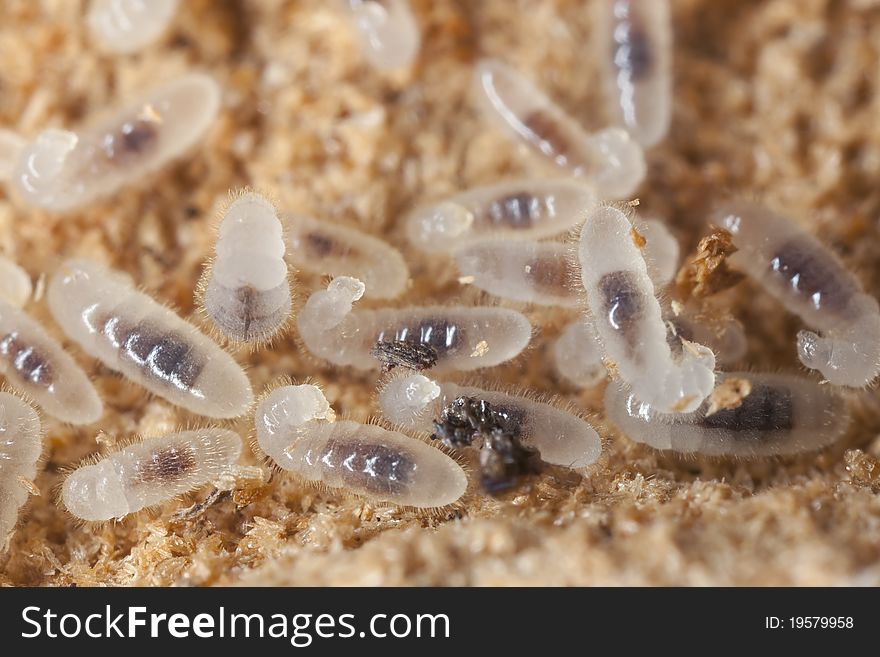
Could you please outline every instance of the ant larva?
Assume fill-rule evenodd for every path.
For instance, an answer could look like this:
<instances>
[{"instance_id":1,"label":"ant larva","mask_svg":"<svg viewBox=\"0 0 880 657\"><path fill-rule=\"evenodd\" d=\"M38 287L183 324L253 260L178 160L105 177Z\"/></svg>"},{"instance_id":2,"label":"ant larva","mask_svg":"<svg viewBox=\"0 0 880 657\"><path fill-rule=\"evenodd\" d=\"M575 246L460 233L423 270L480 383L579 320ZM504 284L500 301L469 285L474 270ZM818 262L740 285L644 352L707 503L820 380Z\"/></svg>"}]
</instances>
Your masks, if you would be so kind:
<instances>
[{"instance_id":1,"label":"ant larva","mask_svg":"<svg viewBox=\"0 0 880 657\"><path fill-rule=\"evenodd\" d=\"M27 272L16 263L5 256L0 255L0 300L4 301L17 308L23 308L33 293L33 288L31 279Z\"/></svg>"},{"instance_id":2,"label":"ant larva","mask_svg":"<svg viewBox=\"0 0 880 657\"><path fill-rule=\"evenodd\" d=\"M418 54L421 43L421 37L418 25L407 0L344 0L348 12L359 34L363 50L371 64L381 70L397 69L409 66Z\"/></svg>"},{"instance_id":3,"label":"ant larva","mask_svg":"<svg viewBox=\"0 0 880 657\"><path fill-rule=\"evenodd\" d=\"M645 178L647 167L642 149L625 130L615 127L605 129L593 134L589 134L529 80L507 64L495 59L483 59L478 62L475 72L476 93L485 115L508 135L572 174L590 182L604 199L616 200L630 197Z\"/></svg>"},{"instance_id":4,"label":"ant larva","mask_svg":"<svg viewBox=\"0 0 880 657\"><path fill-rule=\"evenodd\" d=\"M569 409L532 399L522 394L510 394L447 382L438 383L421 374L409 374L390 377L379 392L377 403L382 415L393 423L423 431L430 431L434 423L440 419L441 411L459 397L478 400L490 404L496 414L502 414L506 422L516 426L517 434L525 446L536 448L542 460L548 463L578 469L587 467L596 462L602 451L601 439L591 425Z\"/></svg>"},{"instance_id":5,"label":"ant larva","mask_svg":"<svg viewBox=\"0 0 880 657\"><path fill-rule=\"evenodd\" d=\"M789 310L801 317L806 324L819 332L803 330L798 333L797 346L799 358L806 367L819 370L831 384L858 387L868 385L876 378L880 369L880 310L877 300L865 293L860 283L828 248L799 226L780 215L754 202L734 201L717 208L715 219L717 224L731 233L733 242L738 251L729 256L730 263L756 280Z\"/></svg>"},{"instance_id":6,"label":"ant larva","mask_svg":"<svg viewBox=\"0 0 880 657\"><path fill-rule=\"evenodd\" d=\"M662 141L668 132L672 114L672 47L673 35L668 0L609 0L598 3L599 19L597 25L597 56L601 64L610 110L642 146L648 148Z\"/></svg>"},{"instance_id":7,"label":"ant larva","mask_svg":"<svg viewBox=\"0 0 880 657\"><path fill-rule=\"evenodd\" d=\"M525 315L513 310L491 307L437 306L352 310L352 304L363 296L365 287L361 281L348 277L339 277L332 280L326 289L313 293L297 316L299 333L307 349L313 354L335 364L364 370L377 369L381 365L374 355L374 347L381 342L411 342L428 345L436 351L437 371L472 370L496 365L518 356L531 340L532 327Z\"/></svg>"},{"instance_id":8,"label":"ant larva","mask_svg":"<svg viewBox=\"0 0 880 657\"><path fill-rule=\"evenodd\" d=\"M86 15L86 24L101 48L108 51L123 54L133 53L159 38L168 27L177 11L179 0L151 0L147 3L143 0L91 0Z\"/></svg>"},{"instance_id":9,"label":"ant larva","mask_svg":"<svg viewBox=\"0 0 880 657\"><path fill-rule=\"evenodd\" d=\"M11 179L20 156L27 144L26 140L17 133L6 129L0 129L0 182L7 182Z\"/></svg>"},{"instance_id":10,"label":"ant larva","mask_svg":"<svg viewBox=\"0 0 880 657\"><path fill-rule=\"evenodd\" d=\"M298 269L317 274L328 274L333 277L340 276L350 276L363 281L366 286L365 296L369 298L390 299L398 296L405 290L410 278L409 270L401 253L383 240L353 228L321 221L309 217L288 214L282 217L287 247L286 259L288 263Z\"/></svg>"},{"instance_id":11,"label":"ant larva","mask_svg":"<svg viewBox=\"0 0 880 657\"><path fill-rule=\"evenodd\" d=\"M582 182L560 179L556 180L522 179L474 188L416 208L406 219L406 230L409 241L420 249L429 252L450 252L486 239L531 240L555 236L572 229L582 221L584 212L598 203L594 189Z\"/></svg>"},{"instance_id":12,"label":"ant larva","mask_svg":"<svg viewBox=\"0 0 880 657\"><path fill-rule=\"evenodd\" d=\"M338 421L320 389L309 384L280 386L271 391L257 406L255 417L256 446L280 468L294 473L306 481L322 484L330 488L343 489L367 499L420 508L444 507L454 503L465 493L468 483L466 474L458 463L441 451L415 438L371 424L366 424L345 420Z\"/></svg>"},{"instance_id":13,"label":"ant larva","mask_svg":"<svg viewBox=\"0 0 880 657\"><path fill-rule=\"evenodd\" d=\"M207 264L197 289L197 298L202 309L219 332L229 340L241 343L265 343L283 329L291 313L292 302L282 227L272 202L256 192L244 190L235 195L223 212L219 226L215 258Z\"/></svg>"},{"instance_id":14,"label":"ant larva","mask_svg":"<svg viewBox=\"0 0 880 657\"><path fill-rule=\"evenodd\" d=\"M789 454L816 450L834 442L847 427L848 417L843 399L831 386L823 385L799 376L763 373L731 372L718 374L719 386L730 381L745 389L744 395L733 404L716 410L711 408L711 397L692 413L661 414L649 404L641 402L632 392L609 385L605 395L606 414L622 432L633 440L660 449L714 456L727 455L747 458Z\"/></svg>"},{"instance_id":15,"label":"ant larva","mask_svg":"<svg viewBox=\"0 0 880 657\"><path fill-rule=\"evenodd\" d=\"M238 434L223 428L205 428L150 438L123 448L93 463L80 466L68 475L61 488L61 500L65 508L74 516L85 521L105 521L117 519L172 499L218 479L234 467L241 453L242 441Z\"/></svg>"},{"instance_id":16,"label":"ant larva","mask_svg":"<svg viewBox=\"0 0 880 657\"><path fill-rule=\"evenodd\" d=\"M48 287L48 302L51 313L66 335L103 364L170 402L198 414L216 418L233 418L242 414L254 403L251 385L241 366L226 352L191 324L147 295L135 289L125 275L87 260L69 260L53 275Z\"/></svg>"},{"instance_id":17,"label":"ant larva","mask_svg":"<svg viewBox=\"0 0 880 657\"><path fill-rule=\"evenodd\" d=\"M587 304L607 361L612 362L621 379L632 386L639 397L665 412L687 412L695 410L713 389L715 357L711 350L702 345L683 340L681 353L674 354L667 340L667 329L640 246L641 242L626 214L616 207L604 206L589 213L582 227L578 255Z\"/></svg>"},{"instance_id":18,"label":"ant larva","mask_svg":"<svg viewBox=\"0 0 880 657\"><path fill-rule=\"evenodd\" d=\"M557 373L568 382L580 388L589 388L597 385L606 378L606 370L602 360L602 352L594 326L585 317L569 323L553 343L551 350L551 357Z\"/></svg>"},{"instance_id":19,"label":"ant larva","mask_svg":"<svg viewBox=\"0 0 880 657\"><path fill-rule=\"evenodd\" d=\"M220 109L220 88L214 80L206 75L192 73L152 90L142 98L76 132L52 128L45 130L22 150L11 177L12 184L26 201L36 206L59 212L73 210L101 197L110 196L123 187L162 167L187 151L205 136Z\"/></svg>"},{"instance_id":20,"label":"ant larva","mask_svg":"<svg viewBox=\"0 0 880 657\"><path fill-rule=\"evenodd\" d=\"M33 481L36 477L42 449L42 430L39 416L35 410L19 398L5 391L0 391L0 479L0 555L7 550L12 533L18 520L19 511L34 491Z\"/></svg>"},{"instance_id":21,"label":"ant larva","mask_svg":"<svg viewBox=\"0 0 880 657\"><path fill-rule=\"evenodd\" d=\"M12 387L27 394L48 414L60 420L74 424L89 424L98 420L103 413L103 404L96 390L83 370L43 328L20 309L0 300L0 370Z\"/></svg>"}]
</instances>

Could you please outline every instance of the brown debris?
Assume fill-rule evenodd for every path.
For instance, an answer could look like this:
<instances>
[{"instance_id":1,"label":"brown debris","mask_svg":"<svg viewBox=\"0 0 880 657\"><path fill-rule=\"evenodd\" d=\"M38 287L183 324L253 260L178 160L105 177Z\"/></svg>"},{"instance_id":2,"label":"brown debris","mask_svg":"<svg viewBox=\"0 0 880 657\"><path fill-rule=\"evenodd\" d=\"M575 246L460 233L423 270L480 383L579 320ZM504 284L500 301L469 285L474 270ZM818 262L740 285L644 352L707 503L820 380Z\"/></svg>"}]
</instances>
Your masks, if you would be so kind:
<instances>
[{"instance_id":1,"label":"brown debris","mask_svg":"<svg viewBox=\"0 0 880 657\"><path fill-rule=\"evenodd\" d=\"M750 380L742 378L731 377L724 380L723 382L716 386L708 398L709 406L706 412L707 417L712 415L722 410L731 410L739 407L752 390L752 385Z\"/></svg>"},{"instance_id":2,"label":"brown debris","mask_svg":"<svg viewBox=\"0 0 880 657\"><path fill-rule=\"evenodd\" d=\"M721 228L712 225L711 234L701 239L698 245L696 255L682 267L676 278L676 283L680 296L684 299L708 297L735 285L743 279L743 274L730 269L726 262L727 257L738 250L733 244L731 233Z\"/></svg>"}]
</instances>

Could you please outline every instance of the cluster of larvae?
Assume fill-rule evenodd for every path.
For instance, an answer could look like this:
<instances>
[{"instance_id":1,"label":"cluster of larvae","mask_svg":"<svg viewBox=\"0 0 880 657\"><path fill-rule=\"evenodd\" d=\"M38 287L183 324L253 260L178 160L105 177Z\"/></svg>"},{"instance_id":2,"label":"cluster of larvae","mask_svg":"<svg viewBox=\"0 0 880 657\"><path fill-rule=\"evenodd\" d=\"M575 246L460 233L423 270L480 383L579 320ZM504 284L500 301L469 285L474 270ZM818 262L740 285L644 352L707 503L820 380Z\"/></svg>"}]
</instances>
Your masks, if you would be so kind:
<instances>
[{"instance_id":1,"label":"cluster of larvae","mask_svg":"<svg viewBox=\"0 0 880 657\"><path fill-rule=\"evenodd\" d=\"M485 490L504 489L546 464L587 473L603 456L603 440L575 407L493 384L462 384L455 376L517 359L534 337L528 308L549 305L566 320L547 352L558 375L570 385L587 389L613 377L605 393L605 413L629 438L661 449L703 454L756 457L816 450L837 440L848 424L844 400L836 386L865 387L880 372L880 308L833 254L795 223L754 203L736 201L720 206L712 219L737 249L727 261L749 275L810 327L798 334L797 356L834 386L802 376L719 370L743 359L747 342L741 325L731 316L710 321L700 301L669 299L680 257L678 242L660 219L638 217L631 206L614 202L632 197L646 176L644 149L663 141L671 122L672 29L666 0L615 0L598 4L598 60L603 69L613 124L591 134L523 74L495 58L475 64L475 100L488 122L553 168L555 175L503 181L428 200L401 219L409 245L429 258L455 262L460 282L506 304L400 306L393 303L412 283L406 259L394 246L352 227L282 210L264 194L248 189L235 193L221 212L214 252L208 258L195 295L211 337L135 286L126 274L87 259L67 259L50 277L45 298L58 329L85 353L156 396L199 416L215 419L249 418L255 454L302 479L378 502L429 509L456 505L472 487L462 463L477 460ZM207 135L223 104L220 86L207 75L192 72L77 130L47 129L32 138L0 130L0 178L22 203L58 213L84 208L184 156ZM86 522L118 519L236 473L242 449L240 434L228 428L208 426L142 440L75 469L62 484L61 501L68 511ZM0 258L0 370L10 385L59 422L91 426L103 417L104 405L88 374L24 308L32 298L30 277L13 262ZM338 419L322 391L314 385L280 384L256 399L244 368L218 342L261 349L295 326L305 350L335 366L377 372L377 407L388 426ZM0 398L0 543L7 543L36 476L43 429L38 413L21 398L4 391ZM380 69L406 67L418 54L421 35L406 0L349 0L347 8L370 60ZM93 0L87 23L102 47L122 54L158 39L174 18L177 1ZM293 274L332 278L294 304Z\"/></svg>"}]
</instances>

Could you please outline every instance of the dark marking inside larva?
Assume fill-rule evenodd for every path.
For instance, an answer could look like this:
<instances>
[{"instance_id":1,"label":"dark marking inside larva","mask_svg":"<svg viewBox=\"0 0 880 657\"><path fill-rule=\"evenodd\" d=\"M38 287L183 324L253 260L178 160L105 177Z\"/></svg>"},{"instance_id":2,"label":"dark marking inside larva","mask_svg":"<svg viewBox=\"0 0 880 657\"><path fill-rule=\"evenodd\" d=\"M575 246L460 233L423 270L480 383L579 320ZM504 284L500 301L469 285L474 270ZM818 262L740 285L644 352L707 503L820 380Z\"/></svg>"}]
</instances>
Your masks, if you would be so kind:
<instances>
[{"instance_id":1,"label":"dark marking inside larva","mask_svg":"<svg viewBox=\"0 0 880 657\"><path fill-rule=\"evenodd\" d=\"M348 441L339 441L331 439L325 446L320 459L323 465L339 472L345 485L354 489L372 493L395 494L405 490L412 480L417 467L411 457L403 451L380 444L356 440Z\"/></svg>"},{"instance_id":2,"label":"dark marking inside larva","mask_svg":"<svg viewBox=\"0 0 880 657\"><path fill-rule=\"evenodd\" d=\"M700 424L706 428L721 429L735 432L746 431L768 432L783 431L791 431L794 427L792 392L789 389L759 384L755 384L751 391L737 408L721 410L704 418Z\"/></svg>"},{"instance_id":3,"label":"dark marking inside larva","mask_svg":"<svg viewBox=\"0 0 880 657\"><path fill-rule=\"evenodd\" d=\"M54 370L45 354L23 340L18 332L12 332L3 337L0 341L0 353L9 363L15 372L26 381L36 386L48 389L54 381Z\"/></svg>"},{"instance_id":4,"label":"dark marking inside larva","mask_svg":"<svg viewBox=\"0 0 880 657\"><path fill-rule=\"evenodd\" d=\"M672 351L673 355L677 356L681 354L683 350L682 340L686 340L691 342L695 341L695 336L692 325L682 318L673 316L664 317L666 321L668 330L666 336L667 343Z\"/></svg>"},{"instance_id":5,"label":"dark marking inside larva","mask_svg":"<svg viewBox=\"0 0 880 657\"><path fill-rule=\"evenodd\" d=\"M617 23L614 35L613 60L616 68L627 73L631 81L637 82L645 78L650 74L653 67L652 49L650 39L641 21L630 19Z\"/></svg>"},{"instance_id":6,"label":"dark marking inside larva","mask_svg":"<svg viewBox=\"0 0 880 657\"><path fill-rule=\"evenodd\" d=\"M102 146L107 159L114 164L124 166L141 157L146 153L151 151L158 145L159 129L159 122L150 119L138 118L138 119L124 123L117 132L108 134L104 138Z\"/></svg>"},{"instance_id":7,"label":"dark marking inside larva","mask_svg":"<svg viewBox=\"0 0 880 657\"><path fill-rule=\"evenodd\" d=\"M426 345L434 349L438 357L457 351L464 342L463 332L457 325L439 317L430 317L387 331L383 330L376 336L375 343L388 341L416 343Z\"/></svg>"},{"instance_id":8,"label":"dark marking inside larva","mask_svg":"<svg viewBox=\"0 0 880 657\"><path fill-rule=\"evenodd\" d=\"M142 321L127 333L121 344L123 358L135 363L152 376L182 390L191 390L205 365L204 359L183 335L163 330L150 321Z\"/></svg>"},{"instance_id":9,"label":"dark marking inside larva","mask_svg":"<svg viewBox=\"0 0 880 657\"><path fill-rule=\"evenodd\" d=\"M502 197L491 202L486 213L486 217L491 225L495 227L505 227L515 229L529 229L541 215L541 200L537 197L526 192L520 192Z\"/></svg>"},{"instance_id":10,"label":"dark marking inside larva","mask_svg":"<svg viewBox=\"0 0 880 657\"><path fill-rule=\"evenodd\" d=\"M330 236L316 231L313 231L306 234L303 241L308 251L315 257L326 257L330 256L341 257L347 257L356 254L356 251L348 245L341 243Z\"/></svg>"},{"instance_id":11,"label":"dark marking inside larva","mask_svg":"<svg viewBox=\"0 0 880 657\"><path fill-rule=\"evenodd\" d=\"M175 447L169 447L153 453L148 457L137 462L137 479L140 483L167 482L175 481L193 470L196 465L196 458L192 451L189 447L182 449Z\"/></svg>"},{"instance_id":12,"label":"dark marking inside larva","mask_svg":"<svg viewBox=\"0 0 880 657\"><path fill-rule=\"evenodd\" d=\"M548 257L533 259L529 264L528 276L538 288L548 293L558 296L570 296L571 292L569 285L570 279L569 269L565 260Z\"/></svg>"},{"instance_id":13,"label":"dark marking inside larva","mask_svg":"<svg viewBox=\"0 0 880 657\"><path fill-rule=\"evenodd\" d=\"M421 371L433 367L437 361L437 351L429 345L403 341L378 341L372 351L372 355L383 364L383 371L389 371L396 367L401 366L414 371Z\"/></svg>"},{"instance_id":14,"label":"dark marking inside larva","mask_svg":"<svg viewBox=\"0 0 880 657\"><path fill-rule=\"evenodd\" d=\"M644 300L638 287L638 283L634 272L620 270L603 275L597 284L606 315L610 326L628 337L631 342L635 337L632 333L644 307Z\"/></svg>"},{"instance_id":15,"label":"dark marking inside larva","mask_svg":"<svg viewBox=\"0 0 880 657\"><path fill-rule=\"evenodd\" d=\"M572 149L563 127L556 119L544 111L536 110L523 121L524 126L531 132L532 141L544 154L550 157L567 159Z\"/></svg>"},{"instance_id":16,"label":"dark marking inside larva","mask_svg":"<svg viewBox=\"0 0 880 657\"><path fill-rule=\"evenodd\" d=\"M783 244L770 260L770 269L784 279L786 286L799 296L808 300L816 310L827 309L835 313L843 313L851 299L858 291L848 275L831 256L816 248L812 240L796 237Z\"/></svg>"}]
</instances>

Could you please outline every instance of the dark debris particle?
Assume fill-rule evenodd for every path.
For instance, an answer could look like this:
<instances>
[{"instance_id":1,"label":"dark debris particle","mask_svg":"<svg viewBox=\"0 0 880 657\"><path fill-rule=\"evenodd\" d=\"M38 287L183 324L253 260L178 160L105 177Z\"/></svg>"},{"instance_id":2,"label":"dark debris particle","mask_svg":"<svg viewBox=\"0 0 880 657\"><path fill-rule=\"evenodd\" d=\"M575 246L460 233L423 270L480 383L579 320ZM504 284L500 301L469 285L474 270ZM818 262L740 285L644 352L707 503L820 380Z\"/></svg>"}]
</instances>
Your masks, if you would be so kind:
<instances>
[{"instance_id":1,"label":"dark debris particle","mask_svg":"<svg viewBox=\"0 0 880 657\"><path fill-rule=\"evenodd\" d=\"M497 411L485 400L463 396L457 398L442 410L439 421L433 423L434 431L432 437L439 440L452 449L458 449L479 443L480 451L481 484L488 493L496 493L515 486L522 475L539 473L541 464L538 450L522 445L520 438L520 426L510 413Z\"/></svg>"},{"instance_id":2,"label":"dark debris particle","mask_svg":"<svg viewBox=\"0 0 880 657\"><path fill-rule=\"evenodd\" d=\"M429 344L404 341L399 339L392 341L378 341L372 351L372 355L383 364L383 371L389 371L396 367L401 366L416 371L428 369L436 365L438 357L437 350Z\"/></svg>"}]
</instances>

